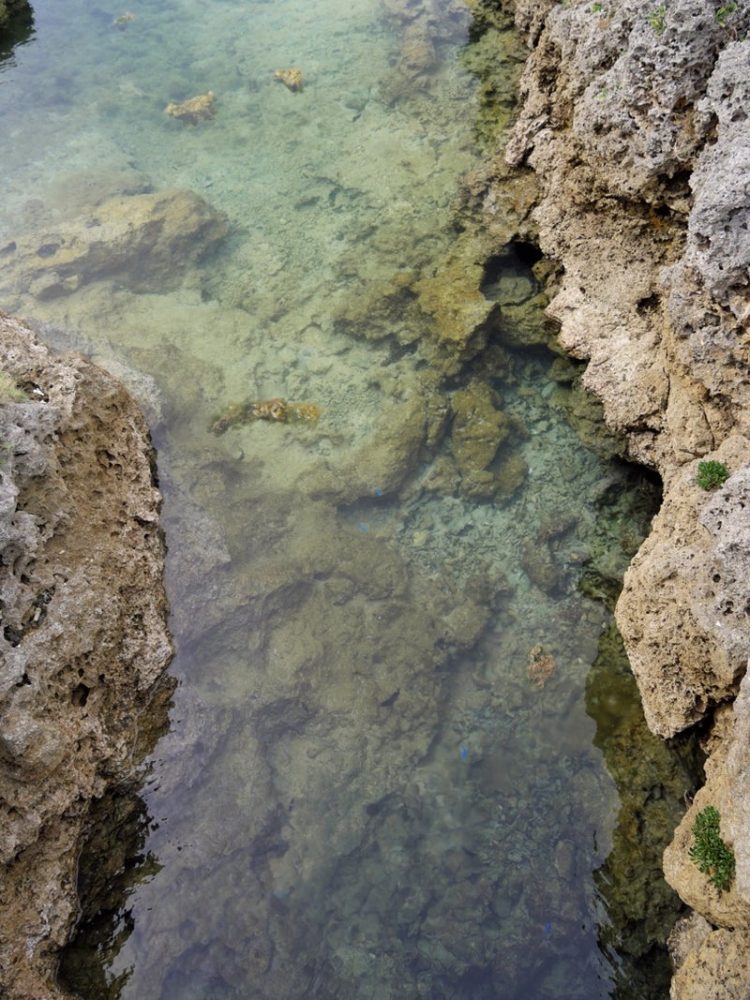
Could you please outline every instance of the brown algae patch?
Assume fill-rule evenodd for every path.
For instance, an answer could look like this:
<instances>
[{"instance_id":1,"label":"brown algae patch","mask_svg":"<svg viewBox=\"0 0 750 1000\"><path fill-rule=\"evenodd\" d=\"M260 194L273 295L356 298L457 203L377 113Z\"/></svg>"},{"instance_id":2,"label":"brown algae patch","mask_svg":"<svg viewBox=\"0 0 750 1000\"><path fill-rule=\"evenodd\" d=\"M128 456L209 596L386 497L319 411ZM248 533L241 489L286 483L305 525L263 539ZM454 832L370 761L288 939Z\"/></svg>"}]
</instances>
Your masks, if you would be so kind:
<instances>
[{"instance_id":1,"label":"brown algae patch","mask_svg":"<svg viewBox=\"0 0 750 1000\"><path fill-rule=\"evenodd\" d=\"M269 400L230 404L211 424L211 431L216 434L222 434L231 427L257 420L264 420L279 423L317 423L322 411L316 404L287 402L279 397Z\"/></svg>"},{"instance_id":2,"label":"brown algae patch","mask_svg":"<svg viewBox=\"0 0 750 1000\"><path fill-rule=\"evenodd\" d=\"M303 90L304 80L302 71L298 68L288 68L284 69L279 69L275 70L273 76L276 81L280 82L292 92L300 92Z\"/></svg>"},{"instance_id":3,"label":"brown algae patch","mask_svg":"<svg viewBox=\"0 0 750 1000\"><path fill-rule=\"evenodd\" d=\"M163 109L167 115L188 124L195 125L213 118L216 112L215 94L211 91L194 97L180 103L171 102Z\"/></svg>"}]
</instances>

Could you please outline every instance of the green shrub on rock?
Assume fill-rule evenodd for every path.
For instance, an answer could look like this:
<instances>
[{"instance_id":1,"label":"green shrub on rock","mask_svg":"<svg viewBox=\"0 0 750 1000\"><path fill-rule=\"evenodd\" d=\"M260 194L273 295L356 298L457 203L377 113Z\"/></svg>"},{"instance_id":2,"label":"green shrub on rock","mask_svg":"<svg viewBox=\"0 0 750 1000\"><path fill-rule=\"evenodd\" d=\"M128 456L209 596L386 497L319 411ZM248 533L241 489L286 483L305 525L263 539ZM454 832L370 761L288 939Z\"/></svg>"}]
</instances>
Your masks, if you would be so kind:
<instances>
[{"instance_id":1,"label":"green shrub on rock","mask_svg":"<svg viewBox=\"0 0 750 1000\"><path fill-rule=\"evenodd\" d=\"M696 481L701 488L708 491L718 488L726 481L729 476L729 472L727 468L723 463L715 461L704 461L699 463Z\"/></svg>"},{"instance_id":2,"label":"green shrub on rock","mask_svg":"<svg viewBox=\"0 0 750 1000\"><path fill-rule=\"evenodd\" d=\"M720 835L720 813L714 806L706 806L696 817L693 829L693 845L689 851L689 855L702 873L709 876L709 881L721 892L727 890L733 881L735 872L735 854L725 843Z\"/></svg>"}]
</instances>

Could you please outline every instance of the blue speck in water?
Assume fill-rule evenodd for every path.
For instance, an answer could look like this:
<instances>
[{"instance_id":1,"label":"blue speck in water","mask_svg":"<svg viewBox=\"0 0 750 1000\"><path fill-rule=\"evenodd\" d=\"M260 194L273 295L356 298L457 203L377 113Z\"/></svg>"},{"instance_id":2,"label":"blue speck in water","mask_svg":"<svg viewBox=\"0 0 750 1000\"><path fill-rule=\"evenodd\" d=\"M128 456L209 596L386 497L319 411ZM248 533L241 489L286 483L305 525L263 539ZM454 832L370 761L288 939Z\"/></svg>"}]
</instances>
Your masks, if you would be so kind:
<instances>
[{"instance_id":1,"label":"blue speck in water","mask_svg":"<svg viewBox=\"0 0 750 1000\"><path fill-rule=\"evenodd\" d=\"M359 530L363 533L369 533L369 525L365 522L359 522L357 526Z\"/></svg>"},{"instance_id":2,"label":"blue speck in water","mask_svg":"<svg viewBox=\"0 0 750 1000\"><path fill-rule=\"evenodd\" d=\"M552 932L552 923L549 921L543 925L543 933L545 937L550 937Z\"/></svg>"},{"instance_id":3,"label":"blue speck in water","mask_svg":"<svg viewBox=\"0 0 750 1000\"><path fill-rule=\"evenodd\" d=\"M383 492L382 488L378 487L377 487L375 488L374 488L373 492L376 497L381 497L383 496Z\"/></svg>"},{"instance_id":4,"label":"blue speck in water","mask_svg":"<svg viewBox=\"0 0 750 1000\"><path fill-rule=\"evenodd\" d=\"M462 743L459 747L459 753L462 761L466 761L469 756L469 750L467 746Z\"/></svg>"}]
</instances>

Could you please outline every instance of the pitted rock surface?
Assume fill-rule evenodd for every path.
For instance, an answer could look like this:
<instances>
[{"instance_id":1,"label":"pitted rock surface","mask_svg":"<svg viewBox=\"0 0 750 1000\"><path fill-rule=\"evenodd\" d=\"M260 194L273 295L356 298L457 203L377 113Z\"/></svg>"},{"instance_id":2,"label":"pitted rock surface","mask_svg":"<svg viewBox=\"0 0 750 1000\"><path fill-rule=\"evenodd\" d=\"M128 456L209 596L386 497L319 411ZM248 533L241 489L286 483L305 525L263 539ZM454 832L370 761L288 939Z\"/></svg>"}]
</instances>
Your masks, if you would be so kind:
<instances>
[{"instance_id":1,"label":"pitted rock surface","mask_svg":"<svg viewBox=\"0 0 750 1000\"><path fill-rule=\"evenodd\" d=\"M22 322L0 313L0 366L27 393L27 401L0 404L0 432L4 446L0 484L0 796L0 993L13 998L61 996L53 981L57 951L65 941L76 914L75 871L80 838L90 800L132 774L139 747L162 720L152 720L147 709L172 652L165 625L166 602L162 584L163 543L159 527L160 496L153 483L151 450L145 424L133 400L110 375L79 357L53 358Z\"/></svg>"}]
</instances>

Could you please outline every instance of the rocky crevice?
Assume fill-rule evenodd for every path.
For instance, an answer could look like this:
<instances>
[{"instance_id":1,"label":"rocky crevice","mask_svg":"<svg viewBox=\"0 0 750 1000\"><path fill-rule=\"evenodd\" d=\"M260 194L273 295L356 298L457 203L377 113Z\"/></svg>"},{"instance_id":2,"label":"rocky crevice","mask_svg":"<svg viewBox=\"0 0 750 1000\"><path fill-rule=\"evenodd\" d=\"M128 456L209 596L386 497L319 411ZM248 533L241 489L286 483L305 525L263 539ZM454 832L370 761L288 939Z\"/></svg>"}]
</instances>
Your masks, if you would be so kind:
<instances>
[{"instance_id":1,"label":"rocky crevice","mask_svg":"<svg viewBox=\"0 0 750 1000\"><path fill-rule=\"evenodd\" d=\"M706 783L680 826L665 859L666 876L687 903L707 918L697 931L693 920L689 948L674 946L683 963L673 982L674 998L705 996L706 976L718 978L722 997L745 996L749 988L750 812L744 778L750 756L748 683L743 680L750 650L750 617L745 585L750 555L747 487L750 458L748 392L750 277L747 110L750 105L750 12L742 5L686 0L647 7L629 0L566 3L518 1L515 19L531 50L520 84L521 110L503 155L521 175L533 170L540 192L531 220L543 252L560 266L548 313L560 323L559 341L570 354L588 363L583 383L603 401L606 422L627 439L630 457L657 470L664 482L664 503L650 534L628 571L616 613L652 731L666 738L702 720L712 720ZM721 809L722 833L737 854L737 879L730 893L719 894L688 858L695 813L709 802ZM708 494L695 483L700 459L723 461L732 475L720 490ZM483 209L491 225L491 191Z\"/></svg>"}]
</instances>

